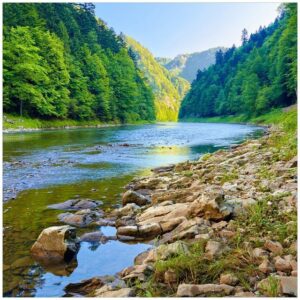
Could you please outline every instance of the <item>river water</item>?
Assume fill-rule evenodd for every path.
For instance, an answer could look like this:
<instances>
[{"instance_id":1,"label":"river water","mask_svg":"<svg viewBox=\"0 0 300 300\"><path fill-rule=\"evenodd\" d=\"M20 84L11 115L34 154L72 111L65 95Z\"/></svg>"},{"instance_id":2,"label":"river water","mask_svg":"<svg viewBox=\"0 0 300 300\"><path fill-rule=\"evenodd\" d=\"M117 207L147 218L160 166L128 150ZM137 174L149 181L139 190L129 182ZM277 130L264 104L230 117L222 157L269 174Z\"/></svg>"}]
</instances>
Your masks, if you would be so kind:
<instances>
[{"instance_id":1,"label":"river water","mask_svg":"<svg viewBox=\"0 0 300 300\"><path fill-rule=\"evenodd\" d=\"M230 124L183 123L160 123L152 125L139 125L98 128L46 131L5 134L3 140L3 197L6 202L3 207L3 219L4 231L3 242L4 296L23 296L56 297L64 295L64 288L67 284L99 275L111 275L132 264L135 256L152 246L147 244L128 244L117 241L110 241L105 244L97 245L82 242L76 261L62 271L44 269L30 257L30 248L41 231L47 227L60 224L57 220L58 211L47 209L48 204L58 203L75 197L99 200L103 201L103 209L110 209L120 204L123 187L136 176L149 174L151 168L178 162L197 159L203 154L241 142L246 139L261 136L263 129L255 126ZM78 233L100 230L107 235L113 235L116 230L112 227L80 229Z\"/></svg>"}]
</instances>

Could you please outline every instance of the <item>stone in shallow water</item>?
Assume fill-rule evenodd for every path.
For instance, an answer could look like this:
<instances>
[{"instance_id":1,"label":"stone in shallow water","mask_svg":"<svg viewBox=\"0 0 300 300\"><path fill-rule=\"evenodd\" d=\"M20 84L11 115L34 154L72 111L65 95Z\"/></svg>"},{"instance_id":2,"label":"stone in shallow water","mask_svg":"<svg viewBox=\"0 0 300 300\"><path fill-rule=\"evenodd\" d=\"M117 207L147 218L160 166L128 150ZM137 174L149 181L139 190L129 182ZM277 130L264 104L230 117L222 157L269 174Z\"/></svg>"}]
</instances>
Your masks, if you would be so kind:
<instances>
[{"instance_id":1,"label":"stone in shallow water","mask_svg":"<svg viewBox=\"0 0 300 300\"><path fill-rule=\"evenodd\" d=\"M110 240L114 240L118 239L114 236L106 236L100 231L96 231L94 232L86 233L81 236L80 239L81 242L97 243L101 243L103 244Z\"/></svg>"},{"instance_id":2,"label":"stone in shallow water","mask_svg":"<svg viewBox=\"0 0 300 300\"><path fill-rule=\"evenodd\" d=\"M39 236L37 240L33 245L31 249L31 253L34 258L40 262L44 263L45 265L58 264L63 263L67 261L71 261L79 249L78 238L77 240L75 228L65 225L67 226L55 226L44 229Z\"/></svg>"},{"instance_id":3,"label":"stone in shallow water","mask_svg":"<svg viewBox=\"0 0 300 300\"><path fill-rule=\"evenodd\" d=\"M103 202L101 201L92 200L88 199L71 199L64 202L50 205L49 204L48 208L62 210L74 210L89 209L93 209L103 204Z\"/></svg>"},{"instance_id":4,"label":"stone in shallow water","mask_svg":"<svg viewBox=\"0 0 300 300\"><path fill-rule=\"evenodd\" d=\"M74 213L68 213L70 212L59 214L58 217L59 221L60 221L69 225L75 226L78 227L84 227L90 225L92 222L97 221L103 216L103 212L101 211L92 211L89 209L85 209L72 214Z\"/></svg>"}]
</instances>

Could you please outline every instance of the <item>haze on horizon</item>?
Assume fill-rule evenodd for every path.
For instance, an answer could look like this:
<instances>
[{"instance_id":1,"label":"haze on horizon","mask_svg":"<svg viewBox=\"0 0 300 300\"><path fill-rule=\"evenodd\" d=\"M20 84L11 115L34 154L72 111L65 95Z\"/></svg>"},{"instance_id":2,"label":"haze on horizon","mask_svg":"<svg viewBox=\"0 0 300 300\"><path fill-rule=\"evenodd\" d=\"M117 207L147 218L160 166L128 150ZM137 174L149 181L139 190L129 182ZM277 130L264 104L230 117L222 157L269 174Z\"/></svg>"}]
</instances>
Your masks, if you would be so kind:
<instances>
[{"instance_id":1,"label":"haze on horizon","mask_svg":"<svg viewBox=\"0 0 300 300\"><path fill-rule=\"evenodd\" d=\"M130 36L135 39L150 50L154 56L172 58L179 54L198 52L217 47L230 47L234 44L238 47L241 43L241 33L244 27L248 30L249 34L255 32L261 26L266 26L273 22L278 14L277 9L280 3L275 3L95 3L96 7L96 16L103 20L118 33L122 32Z\"/></svg>"}]
</instances>

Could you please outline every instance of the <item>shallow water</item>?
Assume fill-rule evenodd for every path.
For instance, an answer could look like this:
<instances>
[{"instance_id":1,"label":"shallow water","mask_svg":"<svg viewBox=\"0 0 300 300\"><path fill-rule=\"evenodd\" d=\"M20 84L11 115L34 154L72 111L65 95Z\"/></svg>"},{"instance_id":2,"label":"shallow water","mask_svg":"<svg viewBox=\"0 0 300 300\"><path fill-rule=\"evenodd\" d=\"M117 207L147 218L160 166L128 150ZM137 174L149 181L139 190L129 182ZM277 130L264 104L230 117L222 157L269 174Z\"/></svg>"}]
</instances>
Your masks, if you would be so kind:
<instances>
[{"instance_id":1,"label":"shallow water","mask_svg":"<svg viewBox=\"0 0 300 300\"><path fill-rule=\"evenodd\" d=\"M56 219L58 211L47 209L47 205L60 202L76 197L103 200L103 209L111 209L120 202L120 195L125 185L135 176L149 174L150 168L186 160L197 159L201 154L214 151L242 141L248 137L259 136L263 130L259 127L233 124L169 123L151 125L125 126L115 127L48 131L24 133L5 134L3 142L4 150L3 180L4 186L4 199L16 198L5 203L3 211L4 233L4 292L6 296L63 296L66 284L98 275L112 275L123 268L132 264L134 256L151 246L144 244L129 244L113 241L97 246L82 242L76 261L63 272L55 270L45 270L30 258L29 249L43 228L59 224ZM112 234L115 228L104 227L100 228L107 235ZM97 227L87 231L101 230ZM79 234L88 230L79 229Z\"/></svg>"}]
</instances>

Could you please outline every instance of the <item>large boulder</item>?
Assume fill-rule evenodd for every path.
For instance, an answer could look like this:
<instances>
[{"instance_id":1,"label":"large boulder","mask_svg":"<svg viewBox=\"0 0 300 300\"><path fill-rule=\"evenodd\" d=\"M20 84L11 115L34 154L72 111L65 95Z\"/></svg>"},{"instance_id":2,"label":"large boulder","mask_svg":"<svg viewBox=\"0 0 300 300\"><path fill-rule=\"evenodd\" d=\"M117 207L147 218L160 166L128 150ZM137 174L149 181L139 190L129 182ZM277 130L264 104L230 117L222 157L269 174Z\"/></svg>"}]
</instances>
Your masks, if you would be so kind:
<instances>
[{"instance_id":1,"label":"large boulder","mask_svg":"<svg viewBox=\"0 0 300 300\"><path fill-rule=\"evenodd\" d=\"M133 203L139 206L143 206L150 203L150 199L147 197L137 192L132 190L128 190L123 194L122 201L124 207L126 204Z\"/></svg>"},{"instance_id":2,"label":"large boulder","mask_svg":"<svg viewBox=\"0 0 300 300\"><path fill-rule=\"evenodd\" d=\"M61 263L65 261L69 261L72 259L79 249L78 238L77 240L75 228L68 226L54 226L45 229L42 231L37 240L33 245L31 249L32 256L36 259L42 261L47 264L54 264Z\"/></svg>"}]
</instances>

